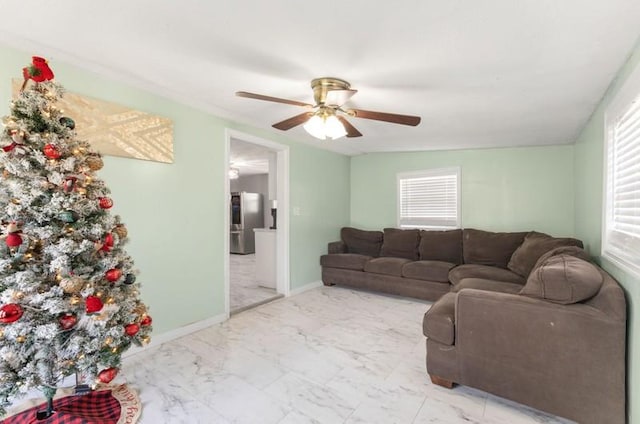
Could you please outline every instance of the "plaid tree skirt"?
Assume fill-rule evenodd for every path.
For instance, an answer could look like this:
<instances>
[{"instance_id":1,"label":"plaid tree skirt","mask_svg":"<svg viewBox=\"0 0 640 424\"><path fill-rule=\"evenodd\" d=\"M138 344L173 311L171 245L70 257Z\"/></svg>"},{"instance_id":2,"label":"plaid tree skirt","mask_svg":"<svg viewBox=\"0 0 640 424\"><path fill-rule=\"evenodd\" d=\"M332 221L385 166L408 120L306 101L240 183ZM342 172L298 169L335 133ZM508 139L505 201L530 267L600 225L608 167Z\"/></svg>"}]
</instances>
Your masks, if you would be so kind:
<instances>
[{"instance_id":1,"label":"plaid tree skirt","mask_svg":"<svg viewBox=\"0 0 640 424\"><path fill-rule=\"evenodd\" d=\"M46 409L46 403L31 407L3 420L1 424L132 424L138 421L141 410L141 404L138 395L124 384L116 387L96 390L84 395L71 395L54 399L54 414L46 420L37 420L36 415L38 411Z\"/></svg>"}]
</instances>

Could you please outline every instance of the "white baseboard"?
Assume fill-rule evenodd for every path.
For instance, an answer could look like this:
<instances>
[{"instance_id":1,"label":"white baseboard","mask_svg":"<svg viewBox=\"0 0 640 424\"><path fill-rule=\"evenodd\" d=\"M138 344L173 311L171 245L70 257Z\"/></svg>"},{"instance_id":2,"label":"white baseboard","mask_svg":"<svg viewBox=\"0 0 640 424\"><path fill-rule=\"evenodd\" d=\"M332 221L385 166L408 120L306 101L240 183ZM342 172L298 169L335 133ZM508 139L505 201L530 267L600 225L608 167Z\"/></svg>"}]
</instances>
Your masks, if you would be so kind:
<instances>
[{"instance_id":1,"label":"white baseboard","mask_svg":"<svg viewBox=\"0 0 640 424\"><path fill-rule=\"evenodd\" d=\"M196 332L213 325L226 321L229 317L228 315L223 313L207 319L189 324L185 326L156 335L152 333L151 342L144 347L134 346L127 350L122 356L124 359L146 350L174 340L192 333ZM320 287L323 285L322 281L315 281L290 291L288 296L293 296L315 288Z\"/></svg>"},{"instance_id":2,"label":"white baseboard","mask_svg":"<svg viewBox=\"0 0 640 424\"><path fill-rule=\"evenodd\" d=\"M293 296L304 292L315 288L320 287L323 285L322 281L316 281L307 284L301 287L289 291L289 296Z\"/></svg>"},{"instance_id":3,"label":"white baseboard","mask_svg":"<svg viewBox=\"0 0 640 424\"><path fill-rule=\"evenodd\" d=\"M185 326L156 335L152 333L151 342L147 345L142 347L134 346L129 349L122 355L123 359L144 351L151 348L155 347L206 328L213 325L223 322L229 318L226 314L220 314L213 317L192 323Z\"/></svg>"}]
</instances>

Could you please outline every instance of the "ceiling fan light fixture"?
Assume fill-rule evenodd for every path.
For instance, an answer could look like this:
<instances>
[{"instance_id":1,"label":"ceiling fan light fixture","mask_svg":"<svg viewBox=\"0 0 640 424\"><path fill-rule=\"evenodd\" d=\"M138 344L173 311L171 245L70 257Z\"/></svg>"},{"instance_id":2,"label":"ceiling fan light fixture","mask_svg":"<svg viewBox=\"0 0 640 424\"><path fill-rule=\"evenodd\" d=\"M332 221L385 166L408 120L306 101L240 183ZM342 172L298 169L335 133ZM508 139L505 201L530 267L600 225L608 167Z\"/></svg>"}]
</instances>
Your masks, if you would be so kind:
<instances>
[{"instance_id":1,"label":"ceiling fan light fixture","mask_svg":"<svg viewBox=\"0 0 640 424\"><path fill-rule=\"evenodd\" d=\"M332 139L337 139L343 137L348 134L346 130L345 130L344 126L338 119L335 115L331 115L326 118L325 123L325 129L327 136Z\"/></svg>"},{"instance_id":2,"label":"ceiling fan light fixture","mask_svg":"<svg viewBox=\"0 0 640 424\"><path fill-rule=\"evenodd\" d=\"M321 140L331 139L335 140L348 134L343 125L334 114L321 116L317 114L309 119L303 126L306 131L312 136Z\"/></svg>"},{"instance_id":3,"label":"ceiling fan light fixture","mask_svg":"<svg viewBox=\"0 0 640 424\"><path fill-rule=\"evenodd\" d=\"M310 135L314 137L323 140L327 138L324 131L324 122L322 118L318 115L314 115L302 126Z\"/></svg>"},{"instance_id":4,"label":"ceiling fan light fixture","mask_svg":"<svg viewBox=\"0 0 640 424\"><path fill-rule=\"evenodd\" d=\"M355 128L345 117L360 118L397 124L417 126L422 119L418 116L406 115L350 108L343 105L358 91L352 88L346 80L330 77L324 77L311 80L311 86L313 90L315 104L305 103L297 101L241 91L236 92L236 96L272 102L305 107L307 111L273 124L272 127L282 131L286 131L298 126L302 125L311 136L321 140L330 139L334 140L346 136L350 138L361 137L362 133ZM342 112L338 116L337 112Z\"/></svg>"}]
</instances>

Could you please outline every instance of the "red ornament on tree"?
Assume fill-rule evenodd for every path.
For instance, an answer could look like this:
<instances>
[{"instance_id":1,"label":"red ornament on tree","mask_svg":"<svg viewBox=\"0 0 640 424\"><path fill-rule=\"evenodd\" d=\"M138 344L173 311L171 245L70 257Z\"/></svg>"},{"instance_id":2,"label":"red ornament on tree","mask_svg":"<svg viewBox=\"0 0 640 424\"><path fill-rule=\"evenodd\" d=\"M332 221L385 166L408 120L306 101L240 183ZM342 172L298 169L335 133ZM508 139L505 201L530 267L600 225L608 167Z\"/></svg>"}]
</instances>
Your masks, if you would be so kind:
<instances>
[{"instance_id":1,"label":"red ornament on tree","mask_svg":"<svg viewBox=\"0 0 640 424\"><path fill-rule=\"evenodd\" d=\"M0 323L6 324L8 323L12 323L20 319L23 314L23 310L20 305L16 304L9 304L3 305L0 309Z\"/></svg>"},{"instance_id":2,"label":"red ornament on tree","mask_svg":"<svg viewBox=\"0 0 640 424\"><path fill-rule=\"evenodd\" d=\"M18 232L14 232L16 233L9 233L6 238L5 241L8 247L17 247L21 245L23 240Z\"/></svg>"},{"instance_id":3,"label":"red ornament on tree","mask_svg":"<svg viewBox=\"0 0 640 424\"><path fill-rule=\"evenodd\" d=\"M103 307L103 303L99 297L90 295L86 298L85 302L86 306L86 312L88 313L92 313L100 311Z\"/></svg>"},{"instance_id":4,"label":"red ornament on tree","mask_svg":"<svg viewBox=\"0 0 640 424\"><path fill-rule=\"evenodd\" d=\"M118 368L107 368L109 369L102 370L98 375L98 380L101 382L106 384L112 381L116 376L118 372Z\"/></svg>"},{"instance_id":5,"label":"red ornament on tree","mask_svg":"<svg viewBox=\"0 0 640 424\"><path fill-rule=\"evenodd\" d=\"M105 237L105 240L100 250L105 252L109 252L112 248L114 244L114 239L112 234L111 233L107 233Z\"/></svg>"},{"instance_id":6,"label":"red ornament on tree","mask_svg":"<svg viewBox=\"0 0 640 424\"><path fill-rule=\"evenodd\" d=\"M140 329L138 324L132 323L125 326L125 333L129 336L133 337L134 336L138 333Z\"/></svg>"},{"instance_id":7,"label":"red ornament on tree","mask_svg":"<svg viewBox=\"0 0 640 424\"><path fill-rule=\"evenodd\" d=\"M7 233L7 238L4 239L5 243L7 243L7 246L12 247L17 247L21 245L22 243L22 237L20 237L20 231L15 230L17 231L11 232L10 231L8 235Z\"/></svg>"},{"instance_id":8,"label":"red ornament on tree","mask_svg":"<svg viewBox=\"0 0 640 424\"><path fill-rule=\"evenodd\" d=\"M68 313L60 317L59 320L60 325L63 330L67 330L73 328L77 323L77 318L74 314Z\"/></svg>"},{"instance_id":9,"label":"red ornament on tree","mask_svg":"<svg viewBox=\"0 0 640 424\"><path fill-rule=\"evenodd\" d=\"M52 159L58 159L62 156L60 152L56 146L52 144L46 144L43 149L43 152L47 158Z\"/></svg>"},{"instance_id":10,"label":"red ornament on tree","mask_svg":"<svg viewBox=\"0 0 640 424\"><path fill-rule=\"evenodd\" d=\"M11 221L7 226L6 230L7 234L5 237L5 242L8 247L17 247L21 245L23 241L20 235L20 231L18 225L15 221Z\"/></svg>"},{"instance_id":11,"label":"red ornament on tree","mask_svg":"<svg viewBox=\"0 0 640 424\"><path fill-rule=\"evenodd\" d=\"M110 282L115 282L122 276L122 272L120 269L115 268L108 270L105 274L105 278Z\"/></svg>"},{"instance_id":12,"label":"red ornament on tree","mask_svg":"<svg viewBox=\"0 0 640 424\"><path fill-rule=\"evenodd\" d=\"M151 316L147 315L141 320L140 324L143 326L149 326L152 324L152 320Z\"/></svg>"},{"instance_id":13,"label":"red ornament on tree","mask_svg":"<svg viewBox=\"0 0 640 424\"><path fill-rule=\"evenodd\" d=\"M99 199L99 206L103 209L108 209L112 207L113 205L113 200L107 197L102 197L100 198Z\"/></svg>"}]
</instances>

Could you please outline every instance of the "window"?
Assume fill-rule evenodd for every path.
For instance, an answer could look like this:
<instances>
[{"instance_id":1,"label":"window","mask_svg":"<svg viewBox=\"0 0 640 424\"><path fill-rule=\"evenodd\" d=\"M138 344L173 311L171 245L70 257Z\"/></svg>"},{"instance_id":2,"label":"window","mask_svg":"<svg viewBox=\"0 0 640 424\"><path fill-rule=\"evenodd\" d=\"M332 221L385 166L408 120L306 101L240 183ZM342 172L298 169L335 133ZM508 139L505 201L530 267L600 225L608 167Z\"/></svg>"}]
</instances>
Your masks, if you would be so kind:
<instances>
[{"instance_id":1,"label":"window","mask_svg":"<svg viewBox=\"0 0 640 424\"><path fill-rule=\"evenodd\" d=\"M443 228L460 228L460 189L459 184L460 168L446 168L397 174L398 188L398 227Z\"/></svg>"},{"instance_id":2,"label":"window","mask_svg":"<svg viewBox=\"0 0 640 424\"><path fill-rule=\"evenodd\" d=\"M606 130L605 143L605 181L602 256L606 258L630 272L640 275L640 66L628 80L607 109L605 119Z\"/></svg>"}]
</instances>

